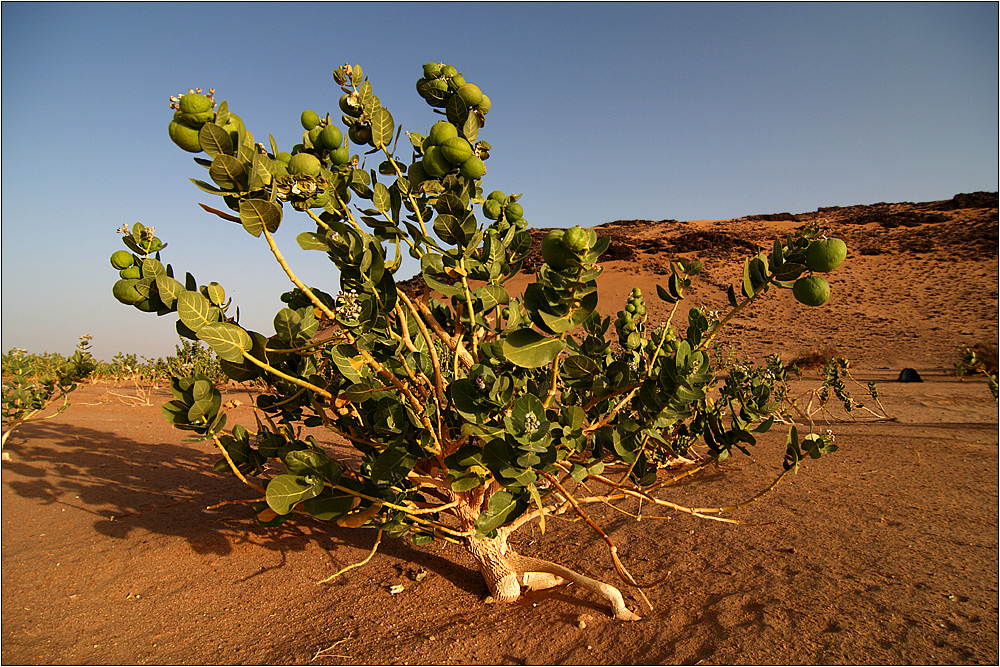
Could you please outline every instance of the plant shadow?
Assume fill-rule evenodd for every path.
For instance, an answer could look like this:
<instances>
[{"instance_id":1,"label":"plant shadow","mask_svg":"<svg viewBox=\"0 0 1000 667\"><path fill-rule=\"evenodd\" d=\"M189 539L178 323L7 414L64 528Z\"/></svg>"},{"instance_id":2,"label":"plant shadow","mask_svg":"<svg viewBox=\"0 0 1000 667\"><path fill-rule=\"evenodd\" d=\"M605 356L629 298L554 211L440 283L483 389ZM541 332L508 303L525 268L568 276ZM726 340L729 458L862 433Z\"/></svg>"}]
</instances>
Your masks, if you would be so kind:
<instances>
[{"instance_id":1,"label":"plant shadow","mask_svg":"<svg viewBox=\"0 0 1000 667\"><path fill-rule=\"evenodd\" d=\"M283 565L286 554L316 546L332 554L340 547L351 547L367 552L372 548L373 531L345 528L308 517L297 517L275 528L260 527L244 504L230 504L214 509L207 509L225 500L242 501L258 498L256 492L229 476L213 472L213 464L220 458L211 443L174 444L153 439L142 441L117 433L88 428L66 422L32 422L19 428L8 448L15 454L3 463L5 485L16 495L44 504L57 504L93 515L93 530L110 538L124 540L135 534L150 533L181 538L197 553L224 556L232 552L234 544L246 542L281 553ZM462 590L481 596L484 590L479 572L403 540L384 540L378 551L439 574Z\"/></svg>"}]
</instances>

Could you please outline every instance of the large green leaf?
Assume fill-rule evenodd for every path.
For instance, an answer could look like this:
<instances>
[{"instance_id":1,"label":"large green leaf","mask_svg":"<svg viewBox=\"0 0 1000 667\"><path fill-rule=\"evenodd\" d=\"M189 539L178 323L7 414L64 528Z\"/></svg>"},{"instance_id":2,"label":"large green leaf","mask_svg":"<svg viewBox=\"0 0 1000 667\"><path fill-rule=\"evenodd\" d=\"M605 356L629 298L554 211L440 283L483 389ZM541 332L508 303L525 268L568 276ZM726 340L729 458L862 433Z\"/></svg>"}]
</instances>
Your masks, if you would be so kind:
<instances>
[{"instance_id":1,"label":"large green leaf","mask_svg":"<svg viewBox=\"0 0 1000 667\"><path fill-rule=\"evenodd\" d=\"M216 321L217 316L211 307L210 301L198 292L190 291L185 291L176 299L176 306L180 322L193 332L197 333L203 327Z\"/></svg>"},{"instance_id":2,"label":"large green leaf","mask_svg":"<svg viewBox=\"0 0 1000 667\"><path fill-rule=\"evenodd\" d=\"M518 366L526 368L536 368L552 362L565 347L564 342L558 339L548 337L532 329L520 329L509 334L503 342L503 351L507 360Z\"/></svg>"},{"instance_id":3,"label":"large green leaf","mask_svg":"<svg viewBox=\"0 0 1000 667\"><path fill-rule=\"evenodd\" d=\"M340 466L323 454L317 451L307 450L296 450L287 453L284 458L284 462L289 473L297 475L317 475L331 483L337 483L343 470Z\"/></svg>"},{"instance_id":4,"label":"large green leaf","mask_svg":"<svg viewBox=\"0 0 1000 667\"><path fill-rule=\"evenodd\" d=\"M220 126L213 123L207 123L199 130L199 141L201 146L205 153L214 158L221 154L230 155L234 154L234 147L230 134Z\"/></svg>"},{"instance_id":5,"label":"large green leaf","mask_svg":"<svg viewBox=\"0 0 1000 667\"><path fill-rule=\"evenodd\" d=\"M225 190L246 190L248 176L246 167L238 158L224 154L219 154L213 160L209 172L211 179L221 188Z\"/></svg>"},{"instance_id":6,"label":"large green leaf","mask_svg":"<svg viewBox=\"0 0 1000 667\"><path fill-rule=\"evenodd\" d=\"M210 346L215 352L219 358L237 364L243 361L243 353L251 348L252 342L248 333L235 324L221 322L203 325L197 332L198 338Z\"/></svg>"},{"instance_id":7,"label":"large green leaf","mask_svg":"<svg viewBox=\"0 0 1000 667\"><path fill-rule=\"evenodd\" d=\"M347 514L352 508L356 497L348 494L323 494L304 500L303 509L312 516L318 519L326 521L339 519Z\"/></svg>"},{"instance_id":8,"label":"large green leaf","mask_svg":"<svg viewBox=\"0 0 1000 667\"><path fill-rule=\"evenodd\" d=\"M323 236L313 232L302 232L295 239L302 250L312 250L329 251L330 247Z\"/></svg>"},{"instance_id":9,"label":"large green leaf","mask_svg":"<svg viewBox=\"0 0 1000 667\"><path fill-rule=\"evenodd\" d=\"M257 199L248 199L240 201L239 212L240 221L246 231L258 238L264 229L272 233L278 229L282 218L282 212L279 204L267 200Z\"/></svg>"},{"instance_id":10,"label":"large green leaf","mask_svg":"<svg viewBox=\"0 0 1000 667\"><path fill-rule=\"evenodd\" d=\"M394 482L406 476L417 462L417 458L407 451L406 447L402 443L384 450L375 460L372 466L372 479L388 482Z\"/></svg>"},{"instance_id":11,"label":"large green leaf","mask_svg":"<svg viewBox=\"0 0 1000 667\"><path fill-rule=\"evenodd\" d=\"M375 209L382 213L386 212L389 208L391 203L391 197L388 189L383 183L376 183L373 189L373 193L372 202Z\"/></svg>"},{"instance_id":12,"label":"large green leaf","mask_svg":"<svg viewBox=\"0 0 1000 667\"><path fill-rule=\"evenodd\" d=\"M508 304L510 299L508 292L503 287L498 285L489 284L476 289L473 293L474 297L481 299L484 312L489 312L498 306Z\"/></svg>"},{"instance_id":13,"label":"large green leaf","mask_svg":"<svg viewBox=\"0 0 1000 667\"><path fill-rule=\"evenodd\" d=\"M372 143L379 148L386 146L392 141L394 128L394 121L389 111L383 107L379 106L371 115L370 121L372 136Z\"/></svg>"},{"instance_id":14,"label":"large green leaf","mask_svg":"<svg viewBox=\"0 0 1000 667\"><path fill-rule=\"evenodd\" d=\"M297 503L316 496L321 492L324 486L323 480L319 477L306 477L286 474L278 476L271 480L266 489L266 499L269 507L278 514L288 514Z\"/></svg>"},{"instance_id":15,"label":"large green leaf","mask_svg":"<svg viewBox=\"0 0 1000 667\"><path fill-rule=\"evenodd\" d=\"M296 337L300 329L301 323L301 316L294 310L287 308L282 308L276 315L273 321L276 333L280 339L287 343L291 343Z\"/></svg>"},{"instance_id":16,"label":"large green leaf","mask_svg":"<svg viewBox=\"0 0 1000 667\"><path fill-rule=\"evenodd\" d=\"M161 301L167 308L175 308L178 297L186 291L184 285L172 277L165 274L156 275L155 283L158 294Z\"/></svg>"},{"instance_id":17,"label":"large green leaf","mask_svg":"<svg viewBox=\"0 0 1000 667\"><path fill-rule=\"evenodd\" d=\"M475 522L477 534L487 536L508 521L512 520L521 514L527 506L526 502L507 491L501 491L496 493L490 498L487 509L478 516Z\"/></svg>"}]
</instances>

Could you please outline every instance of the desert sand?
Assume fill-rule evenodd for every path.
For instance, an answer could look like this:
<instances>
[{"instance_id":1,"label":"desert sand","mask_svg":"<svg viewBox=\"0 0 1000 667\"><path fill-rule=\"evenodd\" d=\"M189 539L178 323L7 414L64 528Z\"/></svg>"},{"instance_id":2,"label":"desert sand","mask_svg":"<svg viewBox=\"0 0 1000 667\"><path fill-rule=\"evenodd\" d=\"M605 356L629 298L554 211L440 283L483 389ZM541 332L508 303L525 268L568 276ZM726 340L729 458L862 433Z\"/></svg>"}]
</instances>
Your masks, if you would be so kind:
<instances>
[{"instance_id":1,"label":"desert sand","mask_svg":"<svg viewBox=\"0 0 1000 667\"><path fill-rule=\"evenodd\" d=\"M743 524L729 525L624 505L633 516L606 509L593 511L639 580L665 580L647 592L653 610L617 578L602 538L580 522L522 529L513 540L521 553L541 556L619 585L643 621L615 622L593 595L572 586L527 595L514 605L486 605L487 590L470 557L456 544L385 541L371 562L324 585L316 582L368 555L376 535L372 529L350 530L306 519L265 530L240 505L208 506L252 496L236 479L212 472L213 446L188 443L159 416L169 392L158 389L147 407L118 397L126 388L93 383L75 392L70 409L52 420L23 426L8 442L2 467L2 663L75 664L405 664L609 664L998 663L998 408L983 378L957 379L952 371L959 345L974 346L995 364L998 334L997 196L979 193L941 202L850 207L718 221L616 221L598 229L614 237L601 289L601 311L615 313L633 286L642 287L655 320L667 311L652 295L675 257L701 258L707 267L684 303L721 310L744 256L803 224L819 218L852 249L846 264L830 275L833 295L828 306L804 308L786 290L770 294L759 308L735 321L725 340L756 359L774 353L803 363L802 391L819 383L810 358L847 357L859 382L876 381L890 421L853 421L841 411L831 423L840 451L810 462L763 500L732 515ZM754 495L780 472L786 431L775 427L748 456L736 456L698 484L672 486L668 498L681 504L727 505ZM923 383L896 382L905 367L917 369ZM249 424L245 406L230 418ZM515 280L512 293L532 278L526 273ZM247 400L234 388L226 398Z\"/></svg>"}]
</instances>

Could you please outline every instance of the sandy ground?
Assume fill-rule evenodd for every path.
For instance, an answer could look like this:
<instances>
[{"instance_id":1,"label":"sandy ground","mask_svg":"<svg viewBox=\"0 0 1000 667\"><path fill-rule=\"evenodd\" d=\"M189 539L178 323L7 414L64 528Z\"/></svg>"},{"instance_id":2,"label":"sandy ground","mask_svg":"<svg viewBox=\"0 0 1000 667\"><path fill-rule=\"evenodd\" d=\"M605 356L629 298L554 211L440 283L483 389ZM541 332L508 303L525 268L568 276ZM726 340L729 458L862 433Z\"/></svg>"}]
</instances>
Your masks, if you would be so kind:
<instances>
[{"instance_id":1,"label":"sandy ground","mask_svg":"<svg viewBox=\"0 0 1000 667\"><path fill-rule=\"evenodd\" d=\"M957 344L997 344L996 222L992 223L993 254L911 249L894 245L895 228L843 225L843 236L885 246L878 254L853 255L834 275L832 306L804 310L786 292L769 296L764 308L737 321L729 340L751 354L830 352L851 358L859 381L877 380L891 421L831 424L841 450L807 465L773 494L734 515L745 524L736 526L643 510L641 520L608 509L593 511L638 579L666 581L647 592L654 610L623 585L629 606L645 617L638 623L615 622L591 594L571 586L526 596L512 606L485 604L486 586L462 548L441 542L418 548L400 541L385 542L372 562L327 584L316 583L370 551L374 530L347 530L308 519L264 530L237 504L205 509L223 500L251 497L236 480L212 472L213 448L186 442L159 417L168 392L160 390L148 406L130 404L114 394L127 390L99 384L79 389L69 410L52 420L24 426L9 440L2 468L2 663L129 664L558 663L585 664L655 663L998 663L998 408L982 379L960 380L950 374ZM780 473L785 431L775 428L748 457L738 457L695 485L676 484L666 498L682 503L723 506L750 497ZM514 538L517 548L620 585L602 539L581 523L562 522L541 534L527 527ZM645 249L638 259L610 261L602 301L607 312L617 310L634 284L653 295L663 252ZM661 243L685 233L719 231L750 241L797 223L743 221L646 224L631 236ZM692 301L710 306L721 286L736 275L726 254L706 259L706 277L692 292ZM894 382L904 365L917 368L924 383Z\"/></svg>"}]
</instances>

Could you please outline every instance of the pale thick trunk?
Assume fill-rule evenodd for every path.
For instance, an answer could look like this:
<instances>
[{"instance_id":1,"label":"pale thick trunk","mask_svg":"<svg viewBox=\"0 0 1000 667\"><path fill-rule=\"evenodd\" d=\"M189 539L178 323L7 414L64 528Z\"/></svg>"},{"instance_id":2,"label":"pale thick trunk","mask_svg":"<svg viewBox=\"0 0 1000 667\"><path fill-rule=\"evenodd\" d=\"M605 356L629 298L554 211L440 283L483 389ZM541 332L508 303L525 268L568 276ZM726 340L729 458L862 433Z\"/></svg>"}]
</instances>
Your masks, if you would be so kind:
<instances>
[{"instance_id":1,"label":"pale thick trunk","mask_svg":"<svg viewBox=\"0 0 1000 667\"><path fill-rule=\"evenodd\" d=\"M503 603L512 603L519 599L522 585L529 590L539 590L552 587L570 581L604 598L610 605L613 616L619 620L638 620L640 617L628 609L619 590L613 586L587 577L557 564L536 558L518 555L507 545L507 533L501 533L498 537L491 539L479 539L471 538L466 541L467 549L476 561L494 600Z\"/></svg>"}]
</instances>

